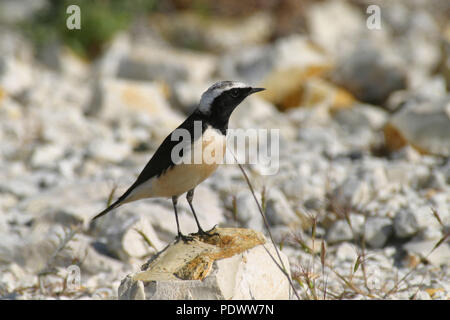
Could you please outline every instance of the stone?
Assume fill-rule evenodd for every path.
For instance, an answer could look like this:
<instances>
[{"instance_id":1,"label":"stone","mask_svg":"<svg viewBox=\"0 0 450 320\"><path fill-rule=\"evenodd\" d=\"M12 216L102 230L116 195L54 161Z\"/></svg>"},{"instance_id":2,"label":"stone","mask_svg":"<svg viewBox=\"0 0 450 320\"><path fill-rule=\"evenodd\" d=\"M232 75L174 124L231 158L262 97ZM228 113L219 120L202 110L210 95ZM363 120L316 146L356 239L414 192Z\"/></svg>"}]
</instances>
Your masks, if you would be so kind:
<instances>
[{"instance_id":1,"label":"stone","mask_svg":"<svg viewBox=\"0 0 450 320\"><path fill-rule=\"evenodd\" d=\"M411 205L407 207L400 210L396 215L394 219L394 228L396 236L403 238L410 237L425 229L430 227L439 228L439 223L435 218L432 213L432 208L427 205L419 206L415 205Z\"/></svg>"},{"instance_id":2,"label":"stone","mask_svg":"<svg viewBox=\"0 0 450 320\"><path fill-rule=\"evenodd\" d=\"M33 79L33 72L29 65L22 61L12 56L6 56L2 55L0 59L0 88L5 91L9 95L15 95L19 94L31 86Z\"/></svg>"},{"instance_id":3,"label":"stone","mask_svg":"<svg viewBox=\"0 0 450 320\"><path fill-rule=\"evenodd\" d=\"M335 221L332 225L328 230L326 237L328 242L332 243L344 241L348 241L353 239L361 234L364 223L364 217L360 215L356 214L350 214L350 222L352 226L351 228L345 219Z\"/></svg>"},{"instance_id":4,"label":"stone","mask_svg":"<svg viewBox=\"0 0 450 320\"><path fill-rule=\"evenodd\" d=\"M41 0L34 1L30 3L23 0L17 1L3 1L0 4L0 20L5 24L18 24L27 20L31 20L34 15L45 7L46 3L45 1Z\"/></svg>"},{"instance_id":5,"label":"stone","mask_svg":"<svg viewBox=\"0 0 450 320\"><path fill-rule=\"evenodd\" d=\"M125 210L124 212L113 212L99 221L95 222L96 237L103 238L108 252L126 262L131 258L143 258L162 249L163 245L152 226L151 222L151 218L144 214L137 215Z\"/></svg>"},{"instance_id":6,"label":"stone","mask_svg":"<svg viewBox=\"0 0 450 320\"><path fill-rule=\"evenodd\" d=\"M378 217L369 217L366 222L365 227L364 237L366 242L373 248L382 248L385 244L388 239L393 233L393 224L392 220L388 218Z\"/></svg>"},{"instance_id":7,"label":"stone","mask_svg":"<svg viewBox=\"0 0 450 320\"><path fill-rule=\"evenodd\" d=\"M64 46L60 43L56 42L52 42L43 46L42 47L37 54L40 61L55 71L59 71L66 75L70 77L82 79L87 79L89 72L89 64L69 48Z\"/></svg>"},{"instance_id":8,"label":"stone","mask_svg":"<svg viewBox=\"0 0 450 320\"><path fill-rule=\"evenodd\" d=\"M274 251L271 244L267 244L263 235L248 229L221 228L213 230L220 235L209 238L203 238L194 235L193 241L186 243L179 241L171 244L152 258L142 267L142 271L129 275L123 280L119 289L119 299L264 299L290 299L290 286L284 275L267 255L266 249L274 256ZM281 253L285 267L289 270L287 258Z\"/></svg>"},{"instance_id":9,"label":"stone","mask_svg":"<svg viewBox=\"0 0 450 320\"><path fill-rule=\"evenodd\" d=\"M271 89L261 93L260 96L283 109L295 107L299 105L303 85L307 79L317 76L330 69L332 64L327 56L309 40L305 37L295 35L277 40L274 47L267 46L252 47L244 53L240 51L225 56L221 67L221 71L224 76L231 78L243 79L245 82ZM298 52L294 56L292 52Z\"/></svg>"},{"instance_id":10,"label":"stone","mask_svg":"<svg viewBox=\"0 0 450 320\"><path fill-rule=\"evenodd\" d=\"M132 150L129 144L113 141L102 139L95 139L88 145L88 155L97 160L101 162L120 162L127 158L130 154Z\"/></svg>"},{"instance_id":11,"label":"stone","mask_svg":"<svg viewBox=\"0 0 450 320\"><path fill-rule=\"evenodd\" d=\"M338 121L342 126L345 126L352 130L357 130L359 131L364 129L373 130L379 130L384 126L388 119L388 113L382 109L376 107L371 105L365 104L356 104L351 108L341 109L334 112L334 119Z\"/></svg>"},{"instance_id":12,"label":"stone","mask_svg":"<svg viewBox=\"0 0 450 320\"><path fill-rule=\"evenodd\" d=\"M175 128L183 121L183 117L177 112L171 109L164 95L164 89L162 85L154 82L144 82L128 80L110 79L106 78L101 81L95 86L92 100L87 108L87 112L98 116L107 121L115 121L129 119L136 123L140 121L146 121L147 126L151 128L158 128L158 130L152 130L156 139L162 140Z\"/></svg>"},{"instance_id":13,"label":"stone","mask_svg":"<svg viewBox=\"0 0 450 320\"><path fill-rule=\"evenodd\" d=\"M423 290L420 290L415 294L414 299L415 300L431 300L431 298L429 294L427 294L429 293Z\"/></svg>"},{"instance_id":14,"label":"stone","mask_svg":"<svg viewBox=\"0 0 450 320\"><path fill-rule=\"evenodd\" d=\"M420 103L416 103L413 99L398 112L393 115L385 127L384 132L387 147L392 151L400 149L409 144L421 153L446 156L450 155L450 96L432 101L427 101Z\"/></svg>"},{"instance_id":15,"label":"stone","mask_svg":"<svg viewBox=\"0 0 450 320\"><path fill-rule=\"evenodd\" d=\"M336 83L346 89L351 93L359 100L368 103L377 105L384 104L392 92L406 88L407 75L404 69L399 66L398 62L391 61L385 52L381 52L371 43L367 41L361 41L358 45L345 56L340 59L333 74ZM373 83L378 83L378 86L373 86Z\"/></svg>"},{"instance_id":16,"label":"stone","mask_svg":"<svg viewBox=\"0 0 450 320\"><path fill-rule=\"evenodd\" d=\"M248 190L240 191L236 196L236 213L238 221L242 224L242 226L256 230L264 230L264 226L263 219L256 203L252 195Z\"/></svg>"},{"instance_id":17,"label":"stone","mask_svg":"<svg viewBox=\"0 0 450 320\"><path fill-rule=\"evenodd\" d=\"M63 150L69 146L73 148L83 146L92 139L93 134L100 134L99 132L104 125L99 125L99 128L93 128L90 122L86 120L82 112L81 108L54 109L52 108L40 108L40 111L34 109L31 111L34 118L35 122L41 126L39 137L44 141L50 144L54 144L60 146Z\"/></svg>"},{"instance_id":18,"label":"stone","mask_svg":"<svg viewBox=\"0 0 450 320\"><path fill-rule=\"evenodd\" d=\"M416 255L432 264L436 266L447 265L450 260L450 245L448 241L443 243L438 247L432 251L438 241L426 240L428 241L416 241L407 243L402 247L411 254Z\"/></svg>"},{"instance_id":19,"label":"stone","mask_svg":"<svg viewBox=\"0 0 450 320\"><path fill-rule=\"evenodd\" d=\"M134 46L130 53L121 59L117 70L117 77L127 79L142 81L163 81L168 84L173 85L181 81L203 81L211 76L215 69L216 60L212 55L185 50L175 50L169 47L159 46Z\"/></svg>"},{"instance_id":20,"label":"stone","mask_svg":"<svg viewBox=\"0 0 450 320\"><path fill-rule=\"evenodd\" d=\"M271 188L267 190L266 199L266 214L269 224L274 225L284 225L294 227L302 223L301 221L292 208L288 201L284 195L279 189L275 188Z\"/></svg>"},{"instance_id":21,"label":"stone","mask_svg":"<svg viewBox=\"0 0 450 320\"><path fill-rule=\"evenodd\" d=\"M368 183L365 181L355 176L349 176L334 192L335 196L335 200L339 206L345 208L350 207L360 207L367 203L370 199L371 195L371 191Z\"/></svg>"},{"instance_id":22,"label":"stone","mask_svg":"<svg viewBox=\"0 0 450 320\"><path fill-rule=\"evenodd\" d=\"M340 260L349 262L354 263L356 262L358 255L357 248L356 250L355 246L347 242L343 242L345 243L340 244L337 249L336 252L336 257Z\"/></svg>"},{"instance_id":23,"label":"stone","mask_svg":"<svg viewBox=\"0 0 450 320\"><path fill-rule=\"evenodd\" d=\"M175 13L170 15L153 15L151 19L151 25L161 33L170 43L174 43L178 47L182 47L222 53L223 52L238 50L244 46L249 46L266 42L272 34L274 27L274 20L272 15L258 9L257 13L252 14L243 19L240 17L225 17L221 15L216 15L210 18L190 12Z\"/></svg>"},{"instance_id":24,"label":"stone","mask_svg":"<svg viewBox=\"0 0 450 320\"><path fill-rule=\"evenodd\" d=\"M313 41L331 53L335 53L347 48L350 43L355 41L355 39L368 32L360 26L365 25L364 16L357 8L346 2L333 0L325 2L313 3L306 14L306 21ZM332 24L328 23L333 20Z\"/></svg>"},{"instance_id":25,"label":"stone","mask_svg":"<svg viewBox=\"0 0 450 320\"><path fill-rule=\"evenodd\" d=\"M39 167L50 167L50 168L54 166L56 162L62 158L64 154L64 150L61 146L53 144L48 144L38 147L36 147L31 158L31 165L36 168Z\"/></svg>"}]
</instances>

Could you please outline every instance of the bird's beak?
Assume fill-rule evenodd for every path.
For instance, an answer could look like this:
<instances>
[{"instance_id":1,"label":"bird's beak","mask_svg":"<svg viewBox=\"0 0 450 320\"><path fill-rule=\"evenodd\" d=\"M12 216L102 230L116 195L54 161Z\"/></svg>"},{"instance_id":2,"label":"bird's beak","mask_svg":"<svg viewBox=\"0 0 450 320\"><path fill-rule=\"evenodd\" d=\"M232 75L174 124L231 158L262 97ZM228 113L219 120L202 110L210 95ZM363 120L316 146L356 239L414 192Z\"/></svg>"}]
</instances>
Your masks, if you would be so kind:
<instances>
[{"instance_id":1,"label":"bird's beak","mask_svg":"<svg viewBox=\"0 0 450 320\"><path fill-rule=\"evenodd\" d=\"M249 95L250 94L251 94L262 91L267 90L264 88L251 88Z\"/></svg>"}]
</instances>

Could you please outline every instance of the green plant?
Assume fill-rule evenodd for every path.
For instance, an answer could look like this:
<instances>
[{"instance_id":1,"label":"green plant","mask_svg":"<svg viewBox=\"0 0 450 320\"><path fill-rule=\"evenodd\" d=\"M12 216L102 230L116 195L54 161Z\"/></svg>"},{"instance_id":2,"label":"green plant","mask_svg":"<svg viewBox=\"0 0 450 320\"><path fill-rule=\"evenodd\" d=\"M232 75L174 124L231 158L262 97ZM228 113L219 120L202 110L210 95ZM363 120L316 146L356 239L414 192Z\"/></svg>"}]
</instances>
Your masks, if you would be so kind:
<instances>
[{"instance_id":1,"label":"green plant","mask_svg":"<svg viewBox=\"0 0 450 320\"><path fill-rule=\"evenodd\" d=\"M50 0L48 5L35 14L35 16L29 21L22 23L23 32L30 37L39 48L55 41L60 41L69 47L80 56L88 59L92 59L99 55L107 42L119 31L128 28L133 18L138 15L144 15L152 11L159 2L156 0L143 0L130 2L118 0L80 0L76 1L70 0ZM66 12L68 5L79 5L81 14L81 29L68 29L66 25L66 19L70 16Z\"/></svg>"}]
</instances>

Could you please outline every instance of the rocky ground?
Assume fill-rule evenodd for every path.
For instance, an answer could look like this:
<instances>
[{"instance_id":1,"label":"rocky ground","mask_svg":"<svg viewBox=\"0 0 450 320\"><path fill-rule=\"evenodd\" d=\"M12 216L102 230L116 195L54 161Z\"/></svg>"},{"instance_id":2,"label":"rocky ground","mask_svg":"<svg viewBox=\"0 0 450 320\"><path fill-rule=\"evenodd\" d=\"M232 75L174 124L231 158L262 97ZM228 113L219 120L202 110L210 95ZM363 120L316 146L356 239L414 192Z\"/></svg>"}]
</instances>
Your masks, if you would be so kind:
<instances>
[{"instance_id":1,"label":"rocky ground","mask_svg":"<svg viewBox=\"0 0 450 320\"><path fill-rule=\"evenodd\" d=\"M0 32L0 295L1 299L115 299L120 281L136 270L151 256L175 238L176 225L170 201L163 199L145 200L125 205L92 224L89 220L106 206L109 197L120 195L136 177L164 137L194 108L202 92L217 79L234 79L265 87L269 90L242 103L232 116L230 127L280 129L279 171L267 176L260 165L245 165L257 196L263 204L276 242L288 257L299 296L310 299L450 299L450 160L450 23L438 19L438 13L448 9L445 1L398 1L388 4L380 0L382 19L380 31L366 28L365 2L322 1L308 6L305 22L308 31L270 39L274 18L263 12L235 21L201 21L190 15L154 17L149 24L117 34L103 54L89 65L64 47L55 45L38 52L16 29L4 27ZM224 165L197 189L194 203L202 224L209 229L215 225L250 228L266 233L258 208L237 165ZM178 47L173 35L183 31L203 43L204 51L194 51ZM185 199L180 202L183 232L197 231Z\"/></svg>"}]
</instances>

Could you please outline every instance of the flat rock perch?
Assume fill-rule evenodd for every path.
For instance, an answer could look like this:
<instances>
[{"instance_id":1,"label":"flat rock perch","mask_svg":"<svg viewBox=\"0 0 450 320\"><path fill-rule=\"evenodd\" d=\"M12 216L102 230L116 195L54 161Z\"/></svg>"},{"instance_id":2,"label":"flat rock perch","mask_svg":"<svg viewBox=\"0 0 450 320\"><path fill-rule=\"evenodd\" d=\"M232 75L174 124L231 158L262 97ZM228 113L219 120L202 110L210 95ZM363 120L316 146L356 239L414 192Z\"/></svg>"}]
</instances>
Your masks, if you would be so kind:
<instances>
[{"instance_id":1,"label":"flat rock perch","mask_svg":"<svg viewBox=\"0 0 450 320\"><path fill-rule=\"evenodd\" d=\"M274 248L271 243L266 243L265 237L260 233L249 229L231 228L219 228L214 230L219 236L204 238L195 235L193 241L186 243L182 241L173 242L143 265L140 272L128 275L121 283L118 294L120 299L144 300L167 299L290 299L289 283L285 276L275 264L268 252L279 262ZM280 252L284 264L289 274L289 265L287 257Z\"/></svg>"}]
</instances>

